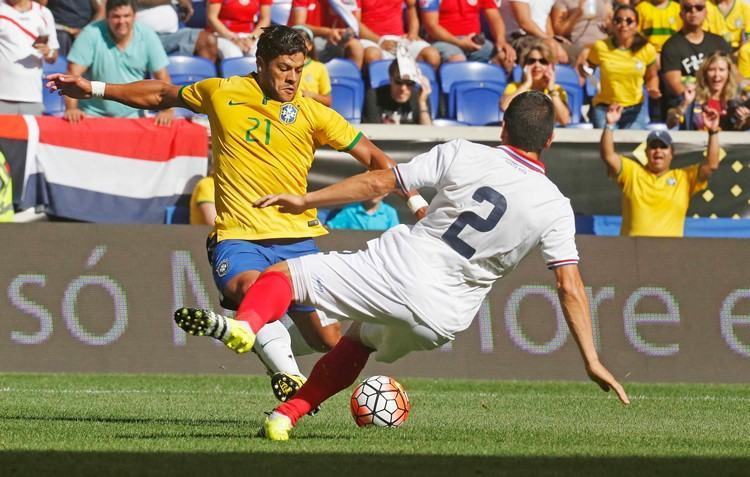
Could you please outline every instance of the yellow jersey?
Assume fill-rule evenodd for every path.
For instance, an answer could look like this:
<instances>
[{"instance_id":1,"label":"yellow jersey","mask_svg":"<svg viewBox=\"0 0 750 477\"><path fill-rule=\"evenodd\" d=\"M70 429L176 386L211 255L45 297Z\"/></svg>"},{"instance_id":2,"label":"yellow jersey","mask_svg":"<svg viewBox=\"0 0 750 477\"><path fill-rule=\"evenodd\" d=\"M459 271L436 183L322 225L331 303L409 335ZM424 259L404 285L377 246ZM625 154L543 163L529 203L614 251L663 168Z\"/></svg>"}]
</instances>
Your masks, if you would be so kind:
<instances>
[{"instance_id":1,"label":"yellow jersey","mask_svg":"<svg viewBox=\"0 0 750 477\"><path fill-rule=\"evenodd\" d=\"M329 75L327 69L323 63L313 60L308 59L303 67L302 76L299 87L300 91L308 91L323 95L331 95L331 84Z\"/></svg>"},{"instance_id":2,"label":"yellow jersey","mask_svg":"<svg viewBox=\"0 0 750 477\"><path fill-rule=\"evenodd\" d=\"M747 36L750 32L750 5L744 0L734 0L728 13L724 15L717 5L709 2L713 8L709 7L709 13L713 22L718 25L722 20L724 31L721 33L716 33L724 36L722 37L735 49L740 47L743 39L743 35Z\"/></svg>"},{"instance_id":3,"label":"yellow jersey","mask_svg":"<svg viewBox=\"0 0 750 477\"><path fill-rule=\"evenodd\" d=\"M202 213L199 207L202 204L210 203L215 204L215 185L213 176L207 176L198 181L193 190L190 201L189 214L189 223L193 225L213 225L211 224L206 224Z\"/></svg>"},{"instance_id":4,"label":"yellow jersey","mask_svg":"<svg viewBox=\"0 0 750 477\"><path fill-rule=\"evenodd\" d=\"M326 230L317 219L317 211L313 209L298 215L284 214L274 207L260 209L253 207L254 201L265 195L285 192L302 195L307 192L307 175L317 148L327 145L341 151L352 150L362 135L338 113L314 100L302 96L299 90L292 101L283 103L269 98L263 93L254 75L206 79L180 89L180 96L185 104L194 111L207 115L211 126L217 215L215 226L218 241L229 239L258 240L288 238L307 238L327 234Z\"/></svg>"},{"instance_id":5,"label":"yellow jersey","mask_svg":"<svg viewBox=\"0 0 750 477\"><path fill-rule=\"evenodd\" d=\"M615 47L611 39L596 41L589 52L587 62L600 67L600 90L593 99L593 105L618 103L624 107L634 106L643 102L643 90L646 71L649 66L655 63L657 56L654 46L648 43L635 53L628 49Z\"/></svg>"},{"instance_id":6,"label":"yellow jersey","mask_svg":"<svg viewBox=\"0 0 750 477\"><path fill-rule=\"evenodd\" d=\"M706 3L707 14L703 24L703 30L720 36L728 42L731 38L729 33L727 30L727 25L723 15L716 5L716 4L709 0ZM744 2L744 0L739 1Z\"/></svg>"},{"instance_id":7,"label":"yellow jersey","mask_svg":"<svg viewBox=\"0 0 750 477\"><path fill-rule=\"evenodd\" d=\"M738 68L739 72L743 79L747 79L750 78L750 42L746 42L738 51Z\"/></svg>"},{"instance_id":8,"label":"yellow jersey","mask_svg":"<svg viewBox=\"0 0 750 477\"><path fill-rule=\"evenodd\" d=\"M653 45L657 52L661 51L663 45L669 37L678 31L682 28L682 21L680 17L680 3L670 0L665 6L657 6L649 1L642 1L636 7L639 17L638 27L640 32L647 37L649 42Z\"/></svg>"},{"instance_id":9,"label":"yellow jersey","mask_svg":"<svg viewBox=\"0 0 750 477\"><path fill-rule=\"evenodd\" d=\"M617 176L617 181L622 190L622 218L621 235L630 236L682 237L684 233L684 224L691 196L707 187L707 182L699 179L699 164L679 169L672 169L659 176L652 173L636 161L621 156L621 169Z\"/></svg>"}]
</instances>

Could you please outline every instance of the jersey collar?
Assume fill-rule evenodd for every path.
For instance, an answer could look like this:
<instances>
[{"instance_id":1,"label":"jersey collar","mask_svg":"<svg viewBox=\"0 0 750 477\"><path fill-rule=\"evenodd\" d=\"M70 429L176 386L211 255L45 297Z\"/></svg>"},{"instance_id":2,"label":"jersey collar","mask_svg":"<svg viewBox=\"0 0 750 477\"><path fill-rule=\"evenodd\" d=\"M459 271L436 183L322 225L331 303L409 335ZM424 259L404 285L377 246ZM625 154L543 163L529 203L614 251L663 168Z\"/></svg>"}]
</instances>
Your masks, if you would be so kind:
<instances>
[{"instance_id":1,"label":"jersey collar","mask_svg":"<svg viewBox=\"0 0 750 477\"><path fill-rule=\"evenodd\" d=\"M498 147L505 151L512 158L526 167L542 174L546 174L545 164L527 155L522 151L512 146L506 145L502 145Z\"/></svg>"}]
</instances>

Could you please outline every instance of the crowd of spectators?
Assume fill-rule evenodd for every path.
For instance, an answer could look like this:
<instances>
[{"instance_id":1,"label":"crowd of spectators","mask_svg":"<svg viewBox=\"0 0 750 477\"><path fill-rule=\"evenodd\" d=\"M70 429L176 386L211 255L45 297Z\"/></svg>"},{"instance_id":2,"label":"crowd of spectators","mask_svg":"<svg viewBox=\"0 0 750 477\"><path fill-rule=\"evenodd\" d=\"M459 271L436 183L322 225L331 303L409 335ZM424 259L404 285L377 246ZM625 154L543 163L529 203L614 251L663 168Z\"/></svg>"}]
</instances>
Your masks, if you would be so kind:
<instances>
[{"instance_id":1,"label":"crowd of spectators","mask_svg":"<svg viewBox=\"0 0 750 477\"><path fill-rule=\"evenodd\" d=\"M502 110L514 95L531 88L548 93L554 102L559 126L570 124L571 111L567 93L555 83L555 71L562 63L576 70L581 85L596 84L596 92L587 98L589 122L601 129L610 105L623 107L617 127L639 129L655 122L682 129L701 129L700 108L718 108L723 128L741 130L750 127L745 87L750 75L750 4L741 0L335 0L206 0L203 28L184 27L195 14L192 0L91 0L0 0L0 111L41 114L43 97L32 77L40 77L42 61L54 62L59 54L67 58L70 73L86 73L100 81L125 81L147 76L166 79L166 55L195 55L216 63L229 57L254 56L256 37L273 20L299 27L310 41L310 61L304 75L302 92L330 106L331 102L330 82L321 64L335 58L348 58L367 76L369 63L403 57L425 63L437 72L444 62L471 61L494 63L504 68L508 85L498 106ZM421 112L441 113L420 107L425 85L417 78L392 78L396 83L387 95L385 90L367 93L365 119L373 122L431 124ZM136 112L97 101L80 105L68 100L64 117L77 122L83 114L133 116ZM158 119L166 125L170 113ZM711 57L711 66L701 67Z\"/></svg>"}]
</instances>

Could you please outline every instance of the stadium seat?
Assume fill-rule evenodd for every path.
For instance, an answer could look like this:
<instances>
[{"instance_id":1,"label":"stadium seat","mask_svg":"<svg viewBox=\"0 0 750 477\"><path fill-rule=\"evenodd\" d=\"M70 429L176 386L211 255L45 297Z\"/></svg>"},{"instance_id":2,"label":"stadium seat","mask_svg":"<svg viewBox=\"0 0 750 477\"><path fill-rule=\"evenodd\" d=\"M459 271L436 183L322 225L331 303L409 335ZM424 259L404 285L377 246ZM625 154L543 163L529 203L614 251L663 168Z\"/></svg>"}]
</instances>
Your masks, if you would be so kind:
<instances>
[{"instance_id":1,"label":"stadium seat","mask_svg":"<svg viewBox=\"0 0 750 477\"><path fill-rule=\"evenodd\" d=\"M499 106L499 102L505 88L504 84L492 82L474 81L462 81L455 84L452 88L455 103L456 121L473 126L481 126L493 124L499 124L503 116Z\"/></svg>"},{"instance_id":2,"label":"stadium seat","mask_svg":"<svg viewBox=\"0 0 750 477\"><path fill-rule=\"evenodd\" d=\"M579 81L579 76L573 67L566 65L557 65L555 69L555 80L566 92L568 99L568 105L571 112L571 125L581 123L582 113L582 108L584 101L585 92Z\"/></svg>"},{"instance_id":3,"label":"stadium seat","mask_svg":"<svg viewBox=\"0 0 750 477\"><path fill-rule=\"evenodd\" d=\"M353 123L361 123L362 111L364 101L364 83L361 77L361 73L354 63L348 60L340 59L334 59L325 64L330 76L331 84L332 108L338 112L348 120Z\"/></svg>"},{"instance_id":4,"label":"stadium seat","mask_svg":"<svg viewBox=\"0 0 750 477\"><path fill-rule=\"evenodd\" d=\"M245 57L236 57L223 60L221 63L221 69L222 77L227 78L231 76L244 76L257 71L257 66L255 58Z\"/></svg>"},{"instance_id":5,"label":"stadium seat","mask_svg":"<svg viewBox=\"0 0 750 477\"><path fill-rule=\"evenodd\" d=\"M215 65L207 59L199 57L174 55L169 57L169 64L167 68L173 84L178 85L187 85L207 78L216 77L217 73Z\"/></svg>"},{"instance_id":6,"label":"stadium seat","mask_svg":"<svg viewBox=\"0 0 750 477\"><path fill-rule=\"evenodd\" d=\"M370 63L368 68L369 80L369 88L377 88L390 82L388 68L393 60L381 60ZM433 119L438 112L439 94L439 87L434 70L429 64L422 62L417 62L421 72L430 82L432 90L430 97L430 105Z\"/></svg>"},{"instance_id":7,"label":"stadium seat","mask_svg":"<svg viewBox=\"0 0 750 477\"><path fill-rule=\"evenodd\" d=\"M447 95L448 118L460 120L457 115L457 108L459 85L464 83L460 90L462 94L462 100L469 101L475 108L480 107L483 111L472 112L462 106L462 116L469 124L480 124L475 122L490 117L500 118L499 101L507 83L506 74L504 70L498 66L476 62L454 62L443 64L440 69L440 81L442 93ZM475 101L483 97L483 101L489 101L493 96L498 96L493 105L486 102L480 104ZM485 94L479 90L486 87L490 92ZM496 119L488 123L500 120Z\"/></svg>"},{"instance_id":8,"label":"stadium seat","mask_svg":"<svg viewBox=\"0 0 750 477\"><path fill-rule=\"evenodd\" d=\"M189 207L172 205L165 208L165 213L164 224L189 224Z\"/></svg>"},{"instance_id":9,"label":"stadium seat","mask_svg":"<svg viewBox=\"0 0 750 477\"><path fill-rule=\"evenodd\" d=\"M46 87L46 76L55 73L65 73L67 70L67 66L68 62L64 56L59 55L55 63L50 64L43 62L42 86L44 110L45 115L59 116L63 114L65 107L64 98L56 93L51 93Z\"/></svg>"}]
</instances>

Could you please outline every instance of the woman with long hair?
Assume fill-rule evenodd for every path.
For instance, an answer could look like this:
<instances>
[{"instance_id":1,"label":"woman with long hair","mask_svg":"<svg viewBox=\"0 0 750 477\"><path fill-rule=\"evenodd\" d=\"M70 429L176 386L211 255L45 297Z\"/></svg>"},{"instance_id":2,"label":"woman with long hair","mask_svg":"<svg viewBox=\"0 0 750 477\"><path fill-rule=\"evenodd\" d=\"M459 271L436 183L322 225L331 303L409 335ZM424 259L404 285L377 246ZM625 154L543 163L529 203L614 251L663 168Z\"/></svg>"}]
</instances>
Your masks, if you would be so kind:
<instances>
[{"instance_id":1,"label":"woman with long hair","mask_svg":"<svg viewBox=\"0 0 750 477\"><path fill-rule=\"evenodd\" d=\"M606 113L610 105L621 105L624 111L615 128L645 129L649 121L644 93L644 83L649 96L653 99L660 98L657 58L656 50L637 29L639 16L635 8L630 5L622 4L616 7L613 13L610 38L597 41L591 48L586 63L591 67L598 67L600 72L600 89L593 99L590 118L596 129L606 126ZM585 68L581 68L582 73L586 73Z\"/></svg>"},{"instance_id":2,"label":"woman with long hair","mask_svg":"<svg viewBox=\"0 0 750 477\"><path fill-rule=\"evenodd\" d=\"M720 114L720 127L724 130L743 130L750 127L750 109L738 98L739 84L739 76L736 65L728 55L722 52L715 52L704 61L696 75L696 80L685 83L685 90L681 103L676 107L669 110L667 116L667 124L671 129L678 126L682 130L700 130L705 129L703 124L701 110L712 109Z\"/></svg>"},{"instance_id":3,"label":"woman with long hair","mask_svg":"<svg viewBox=\"0 0 750 477\"><path fill-rule=\"evenodd\" d=\"M522 51L520 57L523 68L523 78L521 82L512 82L508 84L500 101L500 109L504 111L518 94L531 90L541 91L550 97L555 111L555 117L556 123L562 126L569 124L571 119L566 92L555 81L555 64L556 56L548 44L543 40L535 40L527 45Z\"/></svg>"}]
</instances>

